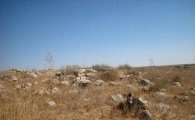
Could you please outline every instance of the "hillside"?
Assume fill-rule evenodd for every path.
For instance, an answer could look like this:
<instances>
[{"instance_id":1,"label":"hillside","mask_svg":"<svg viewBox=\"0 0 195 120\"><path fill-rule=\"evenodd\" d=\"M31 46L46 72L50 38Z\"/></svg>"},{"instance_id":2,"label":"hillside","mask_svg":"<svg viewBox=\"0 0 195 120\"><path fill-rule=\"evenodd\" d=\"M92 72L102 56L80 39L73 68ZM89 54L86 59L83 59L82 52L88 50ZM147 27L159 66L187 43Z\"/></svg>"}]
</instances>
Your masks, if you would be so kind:
<instances>
[{"instance_id":1,"label":"hillside","mask_svg":"<svg viewBox=\"0 0 195 120\"><path fill-rule=\"evenodd\" d=\"M90 120L109 119L116 120L120 119L127 120L145 120L149 119L154 120L195 120L195 65L186 65L182 67L174 66L146 67L141 67L137 68L126 65L122 65L116 68L113 68L106 65L95 65L90 68L81 68L78 66L70 66L57 70L42 70L38 71L34 70L30 71L25 70L11 69L0 73L0 119L3 120ZM129 109L126 104L126 98L130 92L138 102Z\"/></svg>"}]
</instances>

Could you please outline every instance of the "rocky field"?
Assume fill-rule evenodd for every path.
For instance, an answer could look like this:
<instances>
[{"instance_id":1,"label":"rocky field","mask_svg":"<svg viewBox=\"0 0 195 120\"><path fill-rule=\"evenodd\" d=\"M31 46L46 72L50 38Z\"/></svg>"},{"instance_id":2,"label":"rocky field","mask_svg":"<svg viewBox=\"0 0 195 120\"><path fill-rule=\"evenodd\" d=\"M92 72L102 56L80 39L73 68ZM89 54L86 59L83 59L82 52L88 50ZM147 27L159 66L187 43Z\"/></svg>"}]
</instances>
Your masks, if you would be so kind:
<instances>
[{"instance_id":1,"label":"rocky field","mask_svg":"<svg viewBox=\"0 0 195 120\"><path fill-rule=\"evenodd\" d=\"M117 68L113 68L106 65L95 65L89 68L82 68L78 66L68 66L58 70L42 70L38 71L34 70L25 70L11 69L0 73L0 119L3 120L91 120L108 119L117 120L119 119L126 120L195 120L195 66L193 65L159 67L144 67L136 68L125 65L121 65ZM136 104L130 110L126 104L126 98L130 92L136 99Z\"/></svg>"}]
</instances>

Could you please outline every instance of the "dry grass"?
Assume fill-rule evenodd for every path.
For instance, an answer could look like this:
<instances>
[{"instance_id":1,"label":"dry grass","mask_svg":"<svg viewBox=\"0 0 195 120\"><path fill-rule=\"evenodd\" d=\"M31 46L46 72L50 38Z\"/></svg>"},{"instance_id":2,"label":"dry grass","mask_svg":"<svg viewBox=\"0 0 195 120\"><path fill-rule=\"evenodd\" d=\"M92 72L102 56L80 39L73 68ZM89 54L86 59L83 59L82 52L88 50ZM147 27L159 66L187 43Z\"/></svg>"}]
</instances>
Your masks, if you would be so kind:
<instances>
[{"instance_id":1,"label":"dry grass","mask_svg":"<svg viewBox=\"0 0 195 120\"><path fill-rule=\"evenodd\" d=\"M195 115L195 108L192 106L195 105L195 101L194 96L189 94L188 91L190 88L195 87L195 68L191 67L187 69L183 69L175 67L149 68L132 68L128 71L133 71L137 72L141 71L143 74L143 78L148 79L155 83L155 86L148 92L142 92L142 86L139 86L135 80L134 82L134 76L127 79L120 80L119 75L119 69L113 70L115 69L107 69L107 67L99 65L101 66L93 66L93 68L99 71L95 77L97 79L103 79L106 83L102 86L95 86L92 84L84 88L81 88L77 86L70 84L70 86L66 85L56 85L51 82L54 78L56 80L55 71L40 71L43 75L36 78L32 78L27 75L24 75L24 73L14 73L14 74L20 78L19 81L14 83L9 81L8 79L0 79L0 84L5 85L6 91L0 92L0 119L3 120L72 120L86 120L111 119L115 120L122 119L139 120L139 115L133 114L133 111L129 112L126 110L122 111L115 109L119 102L114 102L108 99L113 95L118 94L124 95L123 94L131 92L136 96L141 97L146 100L151 104L147 108L153 116L152 120L172 120L176 119L181 120L193 120L193 115ZM35 95L33 91L43 87L51 93L51 90L55 87L59 88L60 92L55 94L47 95ZM25 82L29 82L33 83L36 79L40 83L37 85L33 85L31 89L27 90L16 90L14 86L23 84ZM189 101L184 103L179 102L172 99L176 95L186 95L189 97ZM171 107L167 111L161 110L154 106L158 103L163 103L168 105ZM161 98L159 97L154 97L153 93L163 90L161 89L165 89L166 97ZM77 74L73 72L75 72L78 68L72 66L65 69L66 75L71 74ZM46 102L49 99L56 102L57 106L52 107L48 106ZM173 87L173 82L181 82L182 88ZM109 81L113 81L121 85L113 86L107 84ZM126 86L130 84L136 88L136 92L131 90ZM4 71L0 75L7 74L13 74L14 72ZM50 80L48 82L42 83L41 81L47 78ZM126 71L126 67L119 67L121 71ZM74 93L73 90L78 90L78 93ZM105 68L108 70L99 70Z\"/></svg>"}]
</instances>

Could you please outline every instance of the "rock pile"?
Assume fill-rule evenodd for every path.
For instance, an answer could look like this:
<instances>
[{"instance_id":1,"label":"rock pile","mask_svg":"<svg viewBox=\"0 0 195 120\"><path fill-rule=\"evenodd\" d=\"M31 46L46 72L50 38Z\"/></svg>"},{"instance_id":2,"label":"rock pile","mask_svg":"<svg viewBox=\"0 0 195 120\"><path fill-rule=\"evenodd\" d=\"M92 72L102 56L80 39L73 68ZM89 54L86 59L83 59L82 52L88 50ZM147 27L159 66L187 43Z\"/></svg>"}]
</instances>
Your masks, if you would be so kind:
<instances>
[{"instance_id":1,"label":"rock pile","mask_svg":"<svg viewBox=\"0 0 195 120\"><path fill-rule=\"evenodd\" d=\"M144 100L140 97L136 98L138 97L135 97L132 93L131 98L128 98L128 94L127 96L127 100L123 100L125 99L119 94L120 95L115 95L111 97L114 100L120 102L116 107L118 109L122 111L125 111L127 108L131 113L131 111L135 111L137 115L138 114L141 114L137 116L140 116L140 120L150 120L152 116L150 112L147 110L146 109L148 105L149 107L149 105L148 101Z\"/></svg>"}]
</instances>

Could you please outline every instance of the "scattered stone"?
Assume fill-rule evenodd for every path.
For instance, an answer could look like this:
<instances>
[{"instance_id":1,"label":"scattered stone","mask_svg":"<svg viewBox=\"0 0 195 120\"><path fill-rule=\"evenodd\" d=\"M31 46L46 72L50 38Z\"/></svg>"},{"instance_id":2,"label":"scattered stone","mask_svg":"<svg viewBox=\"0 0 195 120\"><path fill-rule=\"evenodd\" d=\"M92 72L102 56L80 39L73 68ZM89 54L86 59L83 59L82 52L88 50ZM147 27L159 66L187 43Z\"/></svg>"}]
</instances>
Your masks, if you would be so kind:
<instances>
[{"instance_id":1,"label":"scattered stone","mask_svg":"<svg viewBox=\"0 0 195 120\"><path fill-rule=\"evenodd\" d=\"M38 77L36 73L34 72L30 73L30 74L33 78L37 78Z\"/></svg>"},{"instance_id":2,"label":"scattered stone","mask_svg":"<svg viewBox=\"0 0 195 120\"><path fill-rule=\"evenodd\" d=\"M59 80L55 79L52 81L53 84L58 85L59 84Z\"/></svg>"},{"instance_id":3,"label":"scattered stone","mask_svg":"<svg viewBox=\"0 0 195 120\"><path fill-rule=\"evenodd\" d=\"M85 77L85 74L81 73L78 73L78 77L81 77L79 78L84 77Z\"/></svg>"},{"instance_id":4,"label":"scattered stone","mask_svg":"<svg viewBox=\"0 0 195 120\"><path fill-rule=\"evenodd\" d=\"M0 89L2 89L3 88L4 90L4 86L0 84Z\"/></svg>"},{"instance_id":5,"label":"scattered stone","mask_svg":"<svg viewBox=\"0 0 195 120\"><path fill-rule=\"evenodd\" d=\"M161 89L160 92L165 92L167 90L165 89Z\"/></svg>"},{"instance_id":6,"label":"scattered stone","mask_svg":"<svg viewBox=\"0 0 195 120\"><path fill-rule=\"evenodd\" d=\"M82 78L78 77L71 82L74 84L80 84L78 83L82 80L80 79Z\"/></svg>"},{"instance_id":7,"label":"scattered stone","mask_svg":"<svg viewBox=\"0 0 195 120\"><path fill-rule=\"evenodd\" d=\"M104 81L102 80L97 80L94 82L96 86L100 86L104 84Z\"/></svg>"},{"instance_id":8,"label":"scattered stone","mask_svg":"<svg viewBox=\"0 0 195 120\"><path fill-rule=\"evenodd\" d=\"M84 87L91 83L91 81L90 80L82 79L81 81L80 79L79 86Z\"/></svg>"},{"instance_id":9,"label":"scattered stone","mask_svg":"<svg viewBox=\"0 0 195 120\"><path fill-rule=\"evenodd\" d=\"M140 85L145 86L154 86L154 83L146 79L141 79L139 82Z\"/></svg>"},{"instance_id":10,"label":"scattered stone","mask_svg":"<svg viewBox=\"0 0 195 120\"><path fill-rule=\"evenodd\" d=\"M76 94L80 91L76 89L73 90L71 90L69 91L70 95L71 93Z\"/></svg>"},{"instance_id":11,"label":"scattered stone","mask_svg":"<svg viewBox=\"0 0 195 120\"><path fill-rule=\"evenodd\" d=\"M97 71L93 69L86 69L87 73L88 72L96 73Z\"/></svg>"},{"instance_id":12,"label":"scattered stone","mask_svg":"<svg viewBox=\"0 0 195 120\"><path fill-rule=\"evenodd\" d=\"M52 89L52 94L58 93L59 91L60 90L56 87Z\"/></svg>"},{"instance_id":13,"label":"scattered stone","mask_svg":"<svg viewBox=\"0 0 195 120\"><path fill-rule=\"evenodd\" d=\"M158 109L167 111L167 110L171 107L167 105L162 103L158 103L157 105L156 103L156 106Z\"/></svg>"},{"instance_id":14,"label":"scattered stone","mask_svg":"<svg viewBox=\"0 0 195 120\"><path fill-rule=\"evenodd\" d=\"M10 69L10 71L15 72L24 72L24 70L17 69L13 68L14 69Z\"/></svg>"},{"instance_id":15,"label":"scattered stone","mask_svg":"<svg viewBox=\"0 0 195 120\"><path fill-rule=\"evenodd\" d=\"M189 101L189 97L187 96L174 96L173 99L177 100L182 103L184 102L188 102Z\"/></svg>"},{"instance_id":16,"label":"scattered stone","mask_svg":"<svg viewBox=\"0 0 195 120\"><path fill-rule=\"evenodd\" d=\"M137 89L131 85L127 85L127 86L130 90L132 92L137 91Z\"/></svg>"},{"instance_id":17,"label":"scattered stone","mask_svg":"<svg viewBox=\"0 0 195 120\"><path fill-rule=\"evenodd\" d=\"M9 80L13 82L18 81L18 78L16 76L12 75L11 76L11 80Z\"/></svg>"},{"instance_id":18,"label":"scattered stone","mask_svg":"<svg viewBox=\"0 0 195 120\"><path fill-rule=\"evenodd\" d=\"M44 94L46 95L50 95L49 91L45 91Z\"/></svg>"},{"instance_id":19,"label":"scattered stone","mask_svg":"<svg viewBox=\"0 0 195 120\"><path fill-rule=\"evenodd\" d=\"M23 89L27 89L32 87L32 84L30 83L25 83L21 86Z\"/></svg>"},{"instance_id":20,"label":"scattered stone","mask_svg":"<svg viewBox=\"0 0 195 120\"><path fill-rule=\"evenodd\" d=\"M142 90L143 91L149 91L151 87L149 86L144 86Z\"/></svg>"},{"instance_id":21,"label":"scattered stone","mask_svg":"<svg viewBox=\"0 0 195 120\"><path fill-rule=\"evenodd\" d=\"M160 92L155 92L153 95L158 98L161 98L166 96L166 93Z\"/></svg>"},{"instance_id":22,"label":"scattered stone","mask_svg":"<svg viewBox=\"0 0 195 120\"><path fill-rule=\"evenodd\" d=\"M1 79L4 80L10 79L13 77L9 74L3 74L5 75L1 75ZM9 80L11 81L13 80Z\"/></svg>"},{"instance_id":23,"label":"scattered stone","mask_svg":"<svg viewBox=\"0 0 195 120\"><path fill-rule=\"evenodd\" d=\"M161 78L157 78L157 80L161 80Z\"/></svg>"},{"instance_id":24,"label":"scattered stone","mask_svg":"<svg viewBox=\"0 0 195 120\"><path fill-rule=\"evenodd\" d=\"M141 107L142 108L146 108L144 107L149 105L149 102L145 100L144 100L140 97L138 97L137 101L137 105Z\"/></svg>"},{"instance_id":25,"label":"scattered stone","mask_svg":"<svg viewBox=\"0 0 195 120\"><path fill-rule=\"evenodd\" d=\"M142 109L141 114L140 120L150 120L152 116L148 110L143 110Z\"/></svg>"},{"instance_id":26,"label":"scattered stone","mask_svg":"<svg viewBox=\"0 0 195 120\"><path fill-rule=\"evenodd\" d=\"M63 79L64 77L64 73L63 73L59 71L58 72L57 71L55 75L60 79Z\"/></svg>"},{"instance_id":27,"label":"scattered stone","mask_svg":"<svg viewBox=\"0 0 195 120\"><path fill-rule=\"evenodd\" d=\"M75 76L73 75L65 75L65 79L67 80L71 80L75 78Z\"/></svg>"},{"instance_id":28,"label":"scattered stone","mask_svg":"<svg viewBox=\"0 0 195 120\"><path fill-rule=\"evenodd\" d=\"M35 93L35 94L39 95L43 95L44 94L44 90L42 89L38 89L40 90L36 90Z\"/></svg>"},{"instance_id":29,"label":"scattered stone","mask_svg":"<svg viewBox=\"0 0 195 120\"><path fill-rule=\"evenodd\" d=\"M41 83L44 83L50 80L47 78L43 80L42 79Z\"/></svg>"},{"instance_id":30,"label":"scattered stone","mask_svg":"<svg viewBox=\"0 0 195 120\"><path fill-rule=\"evenodd\" d=\"M79 68L78 73L83 73L87 70L83 69L80 69Z\"/></svg>"},{"instance_id":31,"label":"scattered stone","mask_svg":"<svg viewBox=\"0 0 195 120\"><path fill-rule=\"evenodd\" d=\"M48 101L46 102L49 106L54 107L58 105L53 101Z\"/></svg>"},{"instance_id":32,"label":"scattered stone","mask_svg":"<svg viewBox=\"0 0 195 120\"><path fill-rule=\"evenodd\" d=\"M16 90L22 90L22 86L20 85L16 85Z\"/></svg>"},{"instance_id":33,"label":"scattered stone","mask_svg":"<svg viewBox=\"0 0 195 120\"><path fill-rule=\"evenodd\" d=\"M70 85L68 81L64 80L66 81L60 81L60 83L58 84L63 85Z\"/></svg>"},{"instance_id":34,"label":"scattered stone","mask_svg":"<svg viewBox=\"0 0 195 120\"><path fill-rule=\"evenodd\" d=\"M33 85L37 85L40 84L36 81L34 81Z\"/></svg>"},{"instance_id":35,"label":"scattered stone","mask_svg":"<svg viewBox=\"0 0 195 120\"><path fill-rule=\"evenodd\" d=\"M138 72L137 75L137 76L141 78L142 76L142 72Z\"/></svg>"},{"instance_id":36,"label":"scattered stone","mask_svg":"<svg viewBox=\"0 0 195 120\"><path fill-rule=\"evenodd\" d=\"M46 90L44 87L40 87L42 88L37 89L34 93L38 95L49 95L51 94L47 91Z\"/></svg>"},{"instance_id":37,"label":"scattered stone","mask_svg":"<svg viewBox=\"0 0 195 120\"><path fill-rule=\"evenodd\" d=\"M93 77L97 74L93 73L87 73L86 76L89 77Z\"/></svg>"},{"instance_id":38,"label":"scattered stone","mask_svg":"<svg viewBox=\"0 0 195 120\"><path fill-rule=\"evenodd\" d=\"M4 94L0 94L0 99L2 100L6 98Z\"/></svg>"},{"instance_id":39,"label":"scattered stone","mask_svg":"<svg viewBox=\"0 0 195 120\"><path fill-rule=\"evenodd\" d=\"M182 87L180 83L178 82L174 82L174 86L181 88Z\"/></svg>"},{"instance_id":40,"label":"scattered stone","mask_svg":"<svg viewBox=\"0 0 195 120\"><path fill-rule=\"evenodd\" d=\"M195 96L195 88L190 88L189 93L190 95Z\"/></svg>"},{"instance_id":41,"label":"scattered stone","mask_svg":"<svg viewBox=\"0 0 195 120\"><path fill-rule=\"evenodd\" d=\"M108 83L113 86L117 86L120 85L114 82L110 82Z\"/></svg>"},{"instance_id":42,"label":"scattered stone","mask_svg":"<svg viewBox=\"0 0 195 120\"><path fill-rule=\"evenodd\" d=\"M122 75L121 74L120 79L129 78L131 76L129 75Z\"/></svg>"},{"instance_id":43,"label":"scattered stone","mask_svg":"<svg viewBox=\"0 0 195 120\"><path fill-rule=\"evenodd\" d=\"M123 95L117 94L119 95L112 95L110 99L111 100L119 102L121 102L125 99L121 96Z\"/></svg>"},{"instance_id":44,"label":"scattered stone","mask_svg":"<svg viewBox=\"0 0 195 120\"><path fill-rule=\"evenodd\" d=\"M41 76L42 76L42 73L41 73L37 71L38 72L35 72L36 75Z\"/></svg>"},{"instance_id":45,"label":"scattered stone","mask_svg":"<svg viewBox=\"0 0 195 120\"><path fill-rule=\"evenodd\" d=\"M5 87L4 86L0 84L0 92L4 91L5 89Z\"/></svg>"},{"instance_id":46,"label":"scattered stone","mask_svg":"<svg viewBox=\"0 0 195 120\"><path fill-rule=\"evenodd\" d=\"M0 79L2 80L4 76L2 75L0 75Z\"/></svg>"},{"instance_id":47,"label":"scattered stone","mask_svg":"<svg viewBox=\"0 0 195 120\"><path fill-rule=\"evenodd\" d=\"M62 72L58 71L58 73L57 71L55 75L59 77L62 75Z\"/></svg>"}]
</instances>

